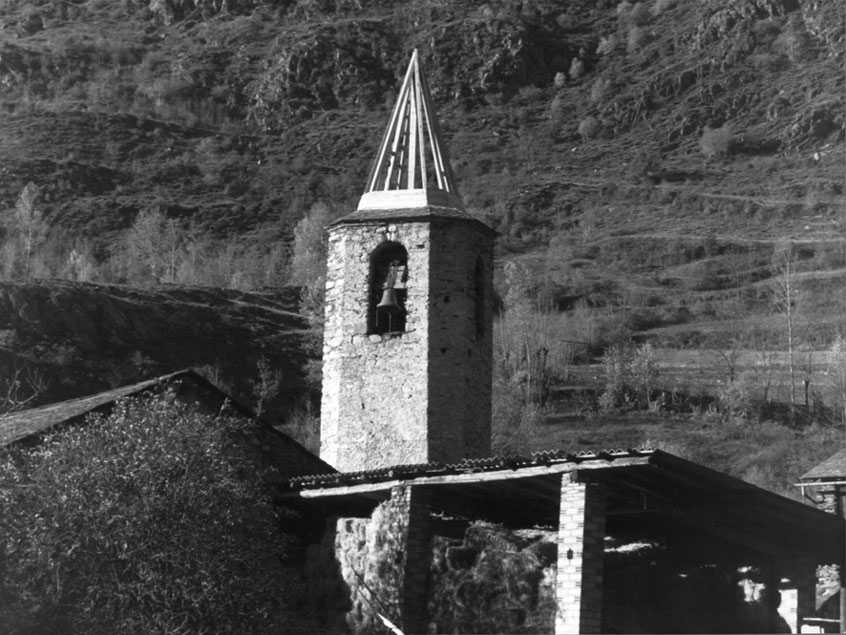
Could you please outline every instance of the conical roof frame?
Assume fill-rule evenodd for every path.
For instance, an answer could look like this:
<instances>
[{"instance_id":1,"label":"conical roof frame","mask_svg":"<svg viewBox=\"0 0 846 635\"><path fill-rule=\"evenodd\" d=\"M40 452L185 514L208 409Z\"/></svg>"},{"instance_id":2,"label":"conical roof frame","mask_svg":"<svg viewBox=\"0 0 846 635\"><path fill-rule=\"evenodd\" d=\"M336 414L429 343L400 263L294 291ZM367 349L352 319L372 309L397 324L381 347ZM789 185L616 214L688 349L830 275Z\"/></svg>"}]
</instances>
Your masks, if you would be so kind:
<instances>
[{"instance_id":1,"label":"conical roof frame","mask_svg":"<svg viewBox=\"0 0 846 635\"><path fill-rule=\"evenodd\" d=\"M420 68L418 52L415 48L392 114L357 210L376 210L420 208L431 205L465 211L459 196L427 82Z\"/></svg>"}]
</instances>

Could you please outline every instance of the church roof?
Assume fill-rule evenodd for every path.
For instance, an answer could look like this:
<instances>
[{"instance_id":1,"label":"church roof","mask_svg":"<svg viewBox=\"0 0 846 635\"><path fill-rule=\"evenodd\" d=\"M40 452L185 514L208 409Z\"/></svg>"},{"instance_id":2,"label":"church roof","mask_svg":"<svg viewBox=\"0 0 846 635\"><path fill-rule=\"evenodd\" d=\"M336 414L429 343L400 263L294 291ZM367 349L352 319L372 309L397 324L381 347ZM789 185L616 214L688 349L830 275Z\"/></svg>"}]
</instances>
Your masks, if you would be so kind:
<instances>
[{"instance_id":1,"label":"church roof","mask_svg":"<svg viewBox=\"0 0 846 635\"><path fill-rule=\"evenodd\" d=\"M196 404L200 412L211 414L220 413L225 406L234 414L256 422L252 429L257 446L270 462L276 466L282 475L299 474L331 474L334 469L295 440L261 419L193 370L186 369L158 377L94 394L0 416L0 447L17 443L34 444L45 434L59 430L68 425L83 423L88 415L96 413L108 414L119 400L160 393L167 390L173 390L177 397L185 401Z\"/></svg>"},{"instance_id":2,"label":"church roof","mask_svg":"<svg viewBox=\"0 0 846 635\"><path fill-rule=\"evenodd\" d=\"M846 478L846 449L843 449L816 466L801 476L801 480L842 480Z\"/></svg>"},{"instance_id":3,"label":"church roof","mask_svg":"<svg viewBox=\"0 0 846 635\"><path fill-rule=\"evenodd\" d=\"M119 400L162 389L184 380L203 380L189 369L105 391L95 394L7 414L0 416L0 447L49 431L59 425L82 418L113 404Z\"/></svg>"},{"instance_id":4,"label":"church roof","mask_svg":"<svg viewBox=\"0 0 846 635\"><path fill-rule=\"evenodd\" d=\"M362 216L365 210L380 213L387 210L416 209L430 205L464 210L456 185L426 79L420 68L418 51L414 50L394 108L356 213Z\"/></svg>"}]
</instances>

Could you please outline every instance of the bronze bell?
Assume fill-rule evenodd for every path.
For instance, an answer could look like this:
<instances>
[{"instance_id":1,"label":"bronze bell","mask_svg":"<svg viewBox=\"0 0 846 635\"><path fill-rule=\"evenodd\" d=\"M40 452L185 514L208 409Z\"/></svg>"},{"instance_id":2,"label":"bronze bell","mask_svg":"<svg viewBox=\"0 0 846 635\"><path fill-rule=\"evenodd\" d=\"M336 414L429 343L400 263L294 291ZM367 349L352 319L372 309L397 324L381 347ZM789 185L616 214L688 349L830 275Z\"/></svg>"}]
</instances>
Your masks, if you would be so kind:
<instances>
[{"instance_id":1,"label":"bronze bell","mask_svg":"<svg viewBox=\"0 0 846 635\"><path fill-rule=\"evenodd\" d=\"M383 291L382 298L375 308L378 310L393 313L400 312L401 308L397 302L395 289L391 288L385 288Z\"/></svg>"}]
</instances>

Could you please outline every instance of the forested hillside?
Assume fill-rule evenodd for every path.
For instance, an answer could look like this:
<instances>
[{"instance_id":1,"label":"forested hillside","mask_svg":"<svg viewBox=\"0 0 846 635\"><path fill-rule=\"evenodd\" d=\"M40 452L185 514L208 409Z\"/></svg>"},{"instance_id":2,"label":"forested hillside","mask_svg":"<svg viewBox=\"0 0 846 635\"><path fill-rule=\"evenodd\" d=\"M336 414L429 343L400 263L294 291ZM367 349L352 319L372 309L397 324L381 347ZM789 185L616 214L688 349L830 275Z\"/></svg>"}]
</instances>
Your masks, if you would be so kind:
<instances>
[{"instance_id":1,"label":"forested hillside","mask_svg":"<svg viewBox=\"0 0 846 635\"><path fill-rule=\"evenodd\" d=\"M75 281L142 286L161 283L223 287L244 291L303 284L312 318L320 313L321 226L355 207L411 51L420 51L466 208L499 231L498 256L503 325L540 324L544 327L501 332L542 334L534 342L499 340L498 394L514 396L497 411L511 424L501 449L548 442L551 437L519 430L550 415L550 403L585 414L640 410L780 420L800 422L840 421L846 389L836 384L846 330L846 259L844 15L838 0L654 0L636 3L599 0L392 1L362 0L5 0L0 6L0 278L16 281L61 277ZM20 333L8 329L3 351L32 360L59 345L21 347ZM508 347L543 351L522 361L544 368L522 368Z\"/></svg>"}]
</instances>

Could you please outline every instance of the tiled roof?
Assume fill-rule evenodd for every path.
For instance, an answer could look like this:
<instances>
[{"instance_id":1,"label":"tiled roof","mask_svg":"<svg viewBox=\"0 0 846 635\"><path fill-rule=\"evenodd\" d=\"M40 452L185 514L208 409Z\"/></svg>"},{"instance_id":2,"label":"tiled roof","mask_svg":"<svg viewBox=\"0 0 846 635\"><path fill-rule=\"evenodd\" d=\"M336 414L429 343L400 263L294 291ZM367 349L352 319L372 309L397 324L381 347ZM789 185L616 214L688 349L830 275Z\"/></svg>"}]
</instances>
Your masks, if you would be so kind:
<instances>
[{"instance_id":1,"label":"tiled roof","mask_svg":"<svg viewBox=\"0 0 846 635\"><path fill-rule=\"evenodd\" d=\"M810 470L801 476L801 480L832 479L842 479L846 478L846 449L843 449Z\"/></svg>"},{"instance_id":2,"label":"tiled roof","mask_svg":"<svg viewBox=\"0 0 846 635\"><path fill-rule=\"evenodd\" d=\"M8 444L45 431L59 424L82 417L118 400L166 385L176 380L188 377L200 377L189 370L184 370L84 397L69 400L36 408L0 415L0 447Z\"/></svg>"},{"instance_id":3,"label":"tiled roof","mask_svg":"<svg viewBox=\"0 0 846 635\"><path fill-rule=\"evenodd\" d=\"M612 461L616 459L650 456L655 451L650 448L622 450L582 451L575 453L564 450L537 452L527 457L515 456L504 456L463 460L453 464L432 463L405 465L398 465L365 471L299 476L288 480L289 488L295 490L315 488L328 488L347 485L395 480L408 480L423 476L431 476L512 470L530 467L545 466L563 463L577 463L594 460Z\"/></svg>"},{"instance_id":4,"label":"tiled roof","mask_svg":"<svg viewBox=\"0 0 846 635\"><path fill-rule=\"evenodd\" d=\"M317 473L322 474L332 472L333 468L288 435L274 428L194 371L187 369L166 375L84 397L0 416L0 447L19 441L37 439L38 435L68 423L82 421L85 416L94 412L107 412L118 400L171 388L211 412L219 412L222 404L226 404L238 415L258 422L253 429L255 442L277 468L281 475Z\"/></svg>"}]
</instances>

